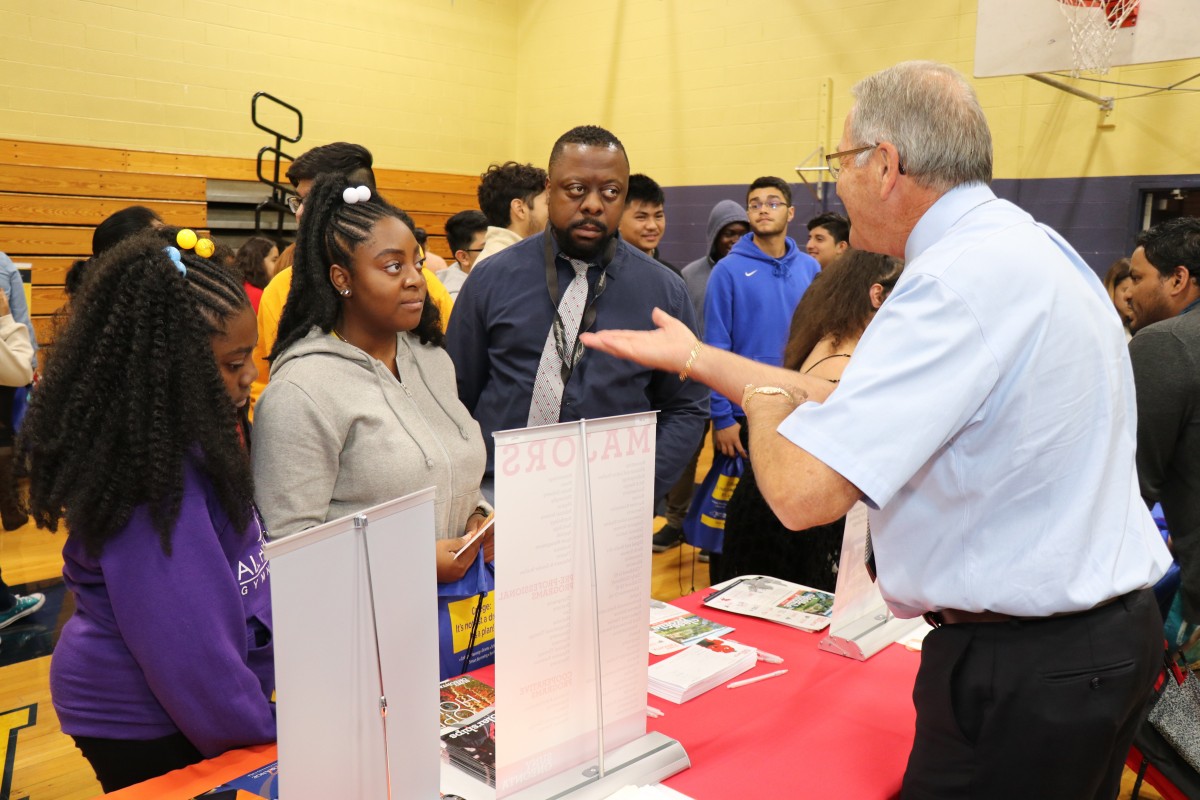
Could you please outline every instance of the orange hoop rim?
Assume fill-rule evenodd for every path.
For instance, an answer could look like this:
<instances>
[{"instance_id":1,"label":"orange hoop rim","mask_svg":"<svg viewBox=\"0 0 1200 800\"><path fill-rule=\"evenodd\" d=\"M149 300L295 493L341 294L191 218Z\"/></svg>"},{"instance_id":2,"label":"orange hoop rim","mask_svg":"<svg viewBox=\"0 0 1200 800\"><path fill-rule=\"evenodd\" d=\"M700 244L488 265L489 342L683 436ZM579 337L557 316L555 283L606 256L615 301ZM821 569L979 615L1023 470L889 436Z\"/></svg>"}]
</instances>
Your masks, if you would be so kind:
<instances>
[{"instance_id":1,"label":"orange hoop rim","mask_svg":"<svg viewBox=\"0 0 1200 800\"><path fill-rule=\"evenodd\" d=\"M1123 20L1117 12L1121 0L1057 0L1061 5L1078 8L1095 8L1103 10L1111 26L1115 26L1119 22L1119 28L1131 28L1136 27L1140 0L1132 0L1132 7Z\"/></svg>"}]
</instances>

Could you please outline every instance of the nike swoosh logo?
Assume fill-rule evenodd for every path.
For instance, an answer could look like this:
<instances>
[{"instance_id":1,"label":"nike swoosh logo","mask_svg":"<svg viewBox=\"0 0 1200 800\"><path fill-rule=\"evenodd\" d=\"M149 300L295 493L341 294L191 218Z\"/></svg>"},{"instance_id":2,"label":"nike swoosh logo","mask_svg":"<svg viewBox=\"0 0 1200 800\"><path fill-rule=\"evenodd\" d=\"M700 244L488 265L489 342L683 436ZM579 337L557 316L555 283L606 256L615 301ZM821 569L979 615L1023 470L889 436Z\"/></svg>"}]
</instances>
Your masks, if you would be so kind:
<instances>
[{"instance_id":1,"label":"nike swoosh logo","mask_svg":"<svg viewBox=\"0 0 1200 800\"><path fill-rule=\"evenodd\" d=\"M757 273L757 268L756 270L744 273L746 277L750 277Z\"/></svg>"}]
</instances>

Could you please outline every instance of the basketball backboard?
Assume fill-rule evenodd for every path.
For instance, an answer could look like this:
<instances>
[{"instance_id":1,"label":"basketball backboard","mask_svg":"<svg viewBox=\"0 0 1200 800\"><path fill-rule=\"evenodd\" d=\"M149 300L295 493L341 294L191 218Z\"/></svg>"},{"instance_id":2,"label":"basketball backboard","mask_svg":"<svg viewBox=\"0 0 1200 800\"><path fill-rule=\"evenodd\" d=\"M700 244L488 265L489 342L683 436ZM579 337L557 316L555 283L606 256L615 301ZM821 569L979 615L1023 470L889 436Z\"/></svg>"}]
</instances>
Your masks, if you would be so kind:
<instances>
[{"instance_id":1,"label":"basketball backboard","mask_svg":"<svg viewBox=\"0 0 1200 800\"><path fill-rule=\"evenodd\" d=\"M991 77L1046 72L1071 71L1074 67L1070 26L1060 0L979 0L978 5L974 77ZM1110 62L1113 66L1139 64L1200 57L1200 16L1197 12L1198 0L1140 0L1135 24L1117 30ZM1103 8L1081 9L1087 13L1104 14Z\"/></svg>"}]
</instances>

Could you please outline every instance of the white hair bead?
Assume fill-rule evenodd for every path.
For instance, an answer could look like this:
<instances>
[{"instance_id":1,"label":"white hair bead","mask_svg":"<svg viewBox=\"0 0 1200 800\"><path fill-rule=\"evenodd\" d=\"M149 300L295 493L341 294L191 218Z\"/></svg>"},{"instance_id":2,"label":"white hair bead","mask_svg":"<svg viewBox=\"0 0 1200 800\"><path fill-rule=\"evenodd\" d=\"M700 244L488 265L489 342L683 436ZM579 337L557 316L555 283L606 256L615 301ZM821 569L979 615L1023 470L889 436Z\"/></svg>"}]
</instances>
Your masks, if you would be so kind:
<instances>
[{"instance_id":1,"label":"white hair bead","mask_svg":"<svg viewBox=\"0 0 1200 800\"><path fill-rule=\"evenodd\" d=\"M350 204L355 204L359 202L365 202L371 199L371 189L365 185L360 185L356 187L349 187L345 188L342 195L345 203Z\"/></svg>"}]
</instances>

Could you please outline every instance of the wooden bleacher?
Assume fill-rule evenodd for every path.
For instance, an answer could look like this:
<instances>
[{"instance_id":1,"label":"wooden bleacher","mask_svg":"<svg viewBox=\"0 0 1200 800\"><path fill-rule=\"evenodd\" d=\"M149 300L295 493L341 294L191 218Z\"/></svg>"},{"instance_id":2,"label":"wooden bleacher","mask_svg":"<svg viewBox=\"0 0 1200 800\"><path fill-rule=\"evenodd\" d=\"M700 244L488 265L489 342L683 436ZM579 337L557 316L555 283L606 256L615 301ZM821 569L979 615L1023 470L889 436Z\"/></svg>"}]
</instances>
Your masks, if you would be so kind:
<instances>
[{"instance_id":1,"label":"wooden bleacher","mask_svg":"<svg viewBox=\"0 0 1200 800\"><path fill-rule=\"evenodd\" d=\"M0 249L18 262L32 262L31 311L40 346L53 344L53 316L65 301L64 281L72 261L89 256L93 228L110 214L132 204L153 208L168 224L205 229L207 224L207 180L257 181L255 159L201 156L17 140L0 139ZM456 211L477 207L478 176L381 169L374 170L381 193L412 216L429 233L429 249L451 260L444 233L444 221ZM296 156L308 146L296 145Z\"/></svg>"}]
</instances>

